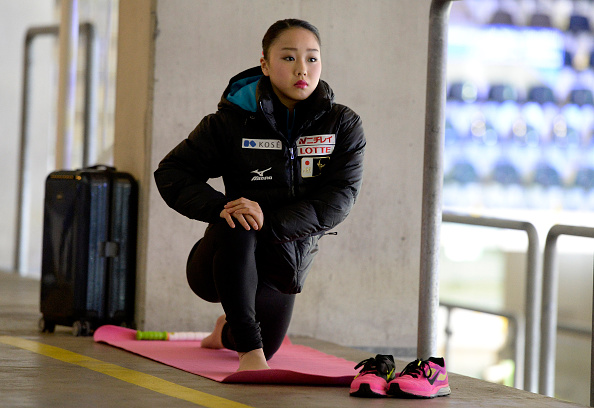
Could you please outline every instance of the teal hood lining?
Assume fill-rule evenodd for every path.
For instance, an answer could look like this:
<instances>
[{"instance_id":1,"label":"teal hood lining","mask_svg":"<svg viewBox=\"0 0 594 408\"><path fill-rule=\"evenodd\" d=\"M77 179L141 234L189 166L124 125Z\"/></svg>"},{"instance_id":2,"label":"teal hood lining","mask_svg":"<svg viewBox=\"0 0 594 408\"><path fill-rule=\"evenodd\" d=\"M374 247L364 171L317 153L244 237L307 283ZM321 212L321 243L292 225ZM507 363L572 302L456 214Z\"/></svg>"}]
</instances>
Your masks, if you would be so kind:
<instances>
[{"instance_id":1,"label":"teal hood lining","mask_svg":"<svg viewBox=\"0 0 594 408\"><path fill-rule=\"evenodd\" d=\"M258 75L241 79L231 84L230 90L226 97L227 100L233 103L241 108L250 112L256 112L257 110L256 90L258 82L263 75Z\"/></svg>"}]
</instances>

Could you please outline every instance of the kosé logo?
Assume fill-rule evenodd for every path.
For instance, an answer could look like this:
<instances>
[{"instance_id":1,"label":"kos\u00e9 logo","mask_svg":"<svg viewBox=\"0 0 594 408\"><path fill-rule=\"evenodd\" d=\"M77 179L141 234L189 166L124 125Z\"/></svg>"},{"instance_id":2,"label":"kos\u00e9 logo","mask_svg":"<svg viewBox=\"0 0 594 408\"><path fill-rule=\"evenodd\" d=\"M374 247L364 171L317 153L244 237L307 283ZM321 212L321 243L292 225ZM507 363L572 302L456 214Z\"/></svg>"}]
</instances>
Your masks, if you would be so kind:
<instances>
[{"instance_id":1,"label":"kos\u00e9 logo","mask_svg":"<svg viewBox=\"0 0 594 408\"><path fill-rule=\"evenodd\" d=\"M271 166L270 168L263 170L254 170L250 173L256 174L256 175L252 177L251 181L257 181L272 180L272 176L265 176L264 173L270 170L271 170Z\"/></svg>"},{"instance_id":2,"label":"kos\u00e9 logo","mask_svg":"<svg viewBox=\"0 0 594 408\"><path fill-rule=\"evenodd\" d=\"M282 150L282 143L280 140L266 139L250 139L242 138L242 149L250 149L271 150Z\"/></svg>"}]
</instances>

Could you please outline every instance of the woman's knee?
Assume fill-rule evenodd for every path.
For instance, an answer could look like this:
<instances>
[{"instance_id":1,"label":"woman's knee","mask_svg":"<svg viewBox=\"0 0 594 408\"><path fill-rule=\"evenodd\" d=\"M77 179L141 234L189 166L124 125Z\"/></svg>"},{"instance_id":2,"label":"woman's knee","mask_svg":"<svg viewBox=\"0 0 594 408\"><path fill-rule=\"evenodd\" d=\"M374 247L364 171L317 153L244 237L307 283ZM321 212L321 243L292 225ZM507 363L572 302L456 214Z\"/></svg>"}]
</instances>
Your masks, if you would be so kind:
<instances>
[{"instance_id":1,"label":"woman's knee","mask_svg":"<svg viewBox=\"0 0 594 408\"><path fill-rule=\"evenodd\" d=\"M223 222L209 226L204 237L196 243L190 252L186 267L187 281L192 291L201 298L210 302L220 302L220 297L218 293L215 281L217 272L216 268L223 269L226 275L230 267L237 267L244 268L251 263L255 264L255 250L257 242L256 230L246 230L240 227L231 228ZM254 258L251 262L249 258Z\"/></svg>"},{"instance_id":2,"label":"woman's knee","mask_svg":"<svg viewBox=\"0 0 594 408\"><path fill-rule=\"evenodd\" d=\"M257 231L253 230L246 230L242 227L238 226L231 228L227 226L222 226L223 231L221 235L222 239L220 246L224 251L248 251L252 253L255 253L257 242Z\"/></svg>"}]
</instances>

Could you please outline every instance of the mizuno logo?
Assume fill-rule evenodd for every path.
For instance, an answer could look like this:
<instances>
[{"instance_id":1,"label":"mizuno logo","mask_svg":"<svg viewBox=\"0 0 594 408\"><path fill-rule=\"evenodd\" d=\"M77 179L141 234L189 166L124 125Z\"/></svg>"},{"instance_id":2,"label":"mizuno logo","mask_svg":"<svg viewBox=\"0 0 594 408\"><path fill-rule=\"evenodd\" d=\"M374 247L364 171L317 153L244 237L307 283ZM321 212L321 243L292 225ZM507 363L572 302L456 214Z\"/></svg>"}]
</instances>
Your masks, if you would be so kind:
<instances>
[{"instance_id":1,"label":"mizuno logo","mask_svg":"<svg viewBox=\"0 0 594 408\"><path fill-rule=\"evenodd\" d=\"M265 170L255 170L250 173L254 173L261 177L263 177L264 173L267 171L271 170L271 168L269 168Z\"/></svg>"},{"instance_id":2,"label":"mizuno logo","mask_svg":"<svg viewBox=\"0 0 594 408\"><path fill-rule=\"evenodd\" d=\"M263 170L254 170L250 172L255 174L257 174L256 175L252 177L251 181L257 181L268 180L272 180L272 176L264 176L264 173L272 169L270 166L270 168Z\"/></svg>"}]
</instances>

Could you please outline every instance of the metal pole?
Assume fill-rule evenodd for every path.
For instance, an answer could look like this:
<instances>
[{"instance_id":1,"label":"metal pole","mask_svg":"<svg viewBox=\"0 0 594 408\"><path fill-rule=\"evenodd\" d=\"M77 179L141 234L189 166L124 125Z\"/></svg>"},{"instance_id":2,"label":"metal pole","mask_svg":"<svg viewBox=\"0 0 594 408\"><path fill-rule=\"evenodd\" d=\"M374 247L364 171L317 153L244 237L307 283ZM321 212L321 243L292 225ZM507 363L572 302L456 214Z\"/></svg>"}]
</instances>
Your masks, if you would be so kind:
<instances>
[{"instance_id":1,"label":"metal pole","mask_svg":"<svg viewBox=\"0 0 594 408\"><path fill-rule=\"evenodd\" d=\"M93 24L88 22L80 24L79 32L84 35L85 41L85 68L84 87L85 93L84 97L83 124L83 152L82 163L83 167L87 167L91 165L90 161L94 156L92 145L94 126L95 111L94 107L95 97L95 87L93 83L93 78L96 70L94 65L95 61L94 55L95 31Z\"/></svg>"},{"instance_id":2,"label":"metal pole","mask_svg":"<svg viewBox=\"0 0 594 408\"><path fill-rule=\"evenodd\" d=\"M528 239L526 274L525 311L525 343L524 374L523 388L532 392L538 392L538 375L540 324L540 319L542 276L539 267L539 237L535 226L528 222L485 217L474 217L449 213L443 213L443 222L448 222L505 229L525 231Z\"/></svg>"},{"instance_id":3,"label":"metal pole","mask_svg":"<svg viewBox=\"0 0 594 408\"><path fill-rule=\"evenodd\" d=\"M590 406L594 408L594 306L592 306L592 334L591 332L592 339L590 343L591 350L590 351ZM592 300L592 305L594 305L594 297ZM594 293L594 290L591 291Z\"/></svg>"},{"instance_id":4,"label":"metal pole","mask_svg":"<svg viewBox=\"0 0 594 408\"><path fill-rule=\"evenodd\" d=\"M430 7L428 50L424 155L421 240L419 290L417 353L419 359L426 359L435 354L437 339L437 319L439 303L439 244L442 206L443 150L446 84L447 40L447 27L452 0L433 0Z\"/></svg>"},{"instance_id":5,"label":"metal pole","mask_svg":"<svg viewBox=\"0 0 594 408\"><path fill-rule=\"evenodd\" d=\"M536 228L531 223L523 223L528 237L527 262L525 298L525 331L526 341L525 345L524 380L524 389L536 393L538 389L538 380L539 360L541 308L542 290L542 272L540 266L540 250L538 234Z\"/></svg>"},{"instance_id":6,"label":"metal pole","mask_svg":"<svg viewBox=\"0 0 594 408\"><path fill-rule=\"evenodd\" d=\"M24 231L28 230L27 225L27 217L25 217L25 209L29 208L29 201L28 190L23 187L29 184L28 157L29 144L28 129L28 118L30 78L31 48L33 39L39 35L58 35L58 26L45 26L32 28L28 30L25 37L23 69L23 82L21 107L19 161L17 181L18 185L17 202L17 210L15 234L15 245L13 261L14 263L14 272L18 274L22 272L22 260L24 256L22 252L25 247L24 241L25 241Z\"/></svg>"},{"instance_id":7,"label":"metal pole","mask_svg":"<svg viewBox=\"0 0 594 408\"><path fill-rule=\"evenodd\" d=\"M543 274L542 303L541 333L540 368L539 389L540 393L549 396L554 396L556 351L556 340L557 320L558 298L559 274L556 262L556 244L559 236L566 235L579 237L594 238L594 228L563 225L555 225L548 232L544 251Z\"/></svg>"},{"instance_id":8,"label":"metal pole","mask_svg":"<svg viewBox=\"0 0 594 408\"><path fill-rule=\"evenodd\" d=\"M71 162L75 117L75 95L77 71L78 33L79 29L78 20L78 0L61 0L61 18L59 36L59 78L58 85L57 120L56 157L55 161L57 169L71 169Z\"/></svg>"},{"instance_id":9,"label":"metal pole","mask_svg":"<svg viewBox=\"0 0 594 408\"><path fill-rule=\"evenodd\" d=\"M55 37L59 35L59 25L33 27L27 30L24 45L23 78L23 83L21 101L20 138L17 184L17 214L15 222L15 246L13 260L15 273L21 273L24 256L23 250L26 246L26 238L24 232L28 230L28 218L25 211L29 208L28 186L30 181L28 160L29 148L29 131L28 133L30 73L31 57L33 40L41 35L50 35ZM94 99L94 89L91 79L95 69L93 57L87 55L85 77L85 102L83 147L84 166L88 161L91 154L85 152L90 152L91 134L95 114L91 104ZM81 33L86 34L87 54L91 53L95 38L94 26L90 23L85 23L80 26Z\"/></svg>"}]
</instances>

